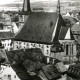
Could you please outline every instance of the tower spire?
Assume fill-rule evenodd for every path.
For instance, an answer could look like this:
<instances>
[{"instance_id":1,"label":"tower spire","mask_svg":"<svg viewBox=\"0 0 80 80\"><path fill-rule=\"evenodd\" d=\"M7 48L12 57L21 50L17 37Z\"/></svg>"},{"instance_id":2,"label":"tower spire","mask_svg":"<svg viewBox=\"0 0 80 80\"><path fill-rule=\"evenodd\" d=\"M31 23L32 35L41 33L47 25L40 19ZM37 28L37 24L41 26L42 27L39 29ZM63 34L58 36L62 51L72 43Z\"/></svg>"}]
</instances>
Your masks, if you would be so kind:
<instances>
[{"instance_id":1,"label":"tower spire","mask_svg":"<svg viewBox=\"0 0 80 80\"><path fill-rule=\"evenodd\" d=\"M60 0L58 0L57 7L57 12L59 15L61 11L60 8Z\"/></svg>"},{"instance_id":2,"label":"tower spire","mask_svg":"<svg viewBox=\"0 0 80 80\"><path fill-rule=\"evenodd\" d=\"M30 1L31 0L24 0L23 5L23 10L21 11L27 12L31 12Z\"/></svg>"}]
</instances>

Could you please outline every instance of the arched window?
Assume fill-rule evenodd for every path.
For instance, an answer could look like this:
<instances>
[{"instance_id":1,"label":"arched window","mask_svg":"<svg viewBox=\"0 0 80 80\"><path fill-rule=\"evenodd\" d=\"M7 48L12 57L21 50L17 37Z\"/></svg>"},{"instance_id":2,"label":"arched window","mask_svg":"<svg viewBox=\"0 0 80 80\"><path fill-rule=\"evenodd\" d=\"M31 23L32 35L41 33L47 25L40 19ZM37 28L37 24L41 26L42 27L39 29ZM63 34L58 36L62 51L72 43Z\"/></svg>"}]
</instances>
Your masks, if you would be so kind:
<instances>
[{"instance_id":1,"label":"arched window","mask_svg":"<svg viewBox=\"0 0 80 80\"><path fill-rule=\"evenodd\" d=\"M66 55L68 55L68 43L66 46Z\"/></svg>"}]
</instances>

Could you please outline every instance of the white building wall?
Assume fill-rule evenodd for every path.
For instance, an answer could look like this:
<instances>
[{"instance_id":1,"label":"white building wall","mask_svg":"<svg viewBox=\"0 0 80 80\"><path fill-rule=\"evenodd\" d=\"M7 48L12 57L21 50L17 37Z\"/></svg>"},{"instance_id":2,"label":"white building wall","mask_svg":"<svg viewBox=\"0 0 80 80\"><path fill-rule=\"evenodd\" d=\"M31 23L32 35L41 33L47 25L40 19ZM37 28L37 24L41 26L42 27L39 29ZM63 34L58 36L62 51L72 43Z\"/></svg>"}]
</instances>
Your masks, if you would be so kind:
<instances>
[{"instance_id":1,"label":"white building wall","mask_svg":"<svg viewBox=\"0 0 80 80\"><path fill-rule=\"evenodd\" d=\"M4 46L4 49L10 51L11 47L12 48L11 44L11 40L3 40L1 41L3 46Z\"/></svg>"},{"instance_id":2,"label":"white building wall","mask_svg":"<svg viewBox=\"0 0 80 80\"><path fill-rule=\"evenodd\" d=\"M22 49L35 48L40 48L44 55L46 56L50 56L51 55L50 50L51 45L40 44L34 43L24 42L18 41L14 41L14 45L13 49L16 50Z\"/></svg>"},{"instance_id":3,"label":"white building wall","mask_svg":"<svg viewBox=\"0 0 80 80\"><path fill-rule=\"evenodd\" d=\"M11 67L5 66L1 66L2 70L0 70L0 79L3 80L20 80L18 76L17 76L15 72Z\"/></svg>"}]
</instances>

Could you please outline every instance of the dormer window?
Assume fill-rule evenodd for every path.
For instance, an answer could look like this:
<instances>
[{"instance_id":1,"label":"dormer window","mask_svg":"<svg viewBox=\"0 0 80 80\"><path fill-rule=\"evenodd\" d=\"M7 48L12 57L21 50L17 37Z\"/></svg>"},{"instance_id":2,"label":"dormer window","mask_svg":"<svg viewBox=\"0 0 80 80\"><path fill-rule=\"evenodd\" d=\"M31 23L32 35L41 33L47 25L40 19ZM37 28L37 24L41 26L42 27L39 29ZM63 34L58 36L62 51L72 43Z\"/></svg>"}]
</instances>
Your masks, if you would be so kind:
<instances>
[{"instance_id":1,"label":"dormer window","mask_svg":"<svg viewBox=\"0 0 80 80\"><path fill-rule=\"evenodd\" d=\"M18 22L24 22L24 15L20 15L20 20L19 18L20 21Z\"/></svg>"}]
</instances>

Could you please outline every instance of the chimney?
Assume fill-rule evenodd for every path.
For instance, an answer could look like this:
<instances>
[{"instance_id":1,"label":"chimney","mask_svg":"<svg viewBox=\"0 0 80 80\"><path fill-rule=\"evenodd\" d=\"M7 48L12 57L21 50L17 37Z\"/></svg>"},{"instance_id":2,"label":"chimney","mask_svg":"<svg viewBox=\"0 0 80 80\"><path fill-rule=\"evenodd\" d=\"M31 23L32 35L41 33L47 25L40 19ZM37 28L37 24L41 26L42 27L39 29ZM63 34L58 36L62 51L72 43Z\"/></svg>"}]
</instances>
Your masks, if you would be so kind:
<instances>
[{"instance_id":1,"label":"chimney","mask_svg":"<svg viewBox=\"0 0 80 80\"><path fill-rule=\"evenodd\" d=\"M23 6L23 10L21 11L26 12L31 12L30 4L30 0L24 0Z\"/></svg>"}]
</instances>

